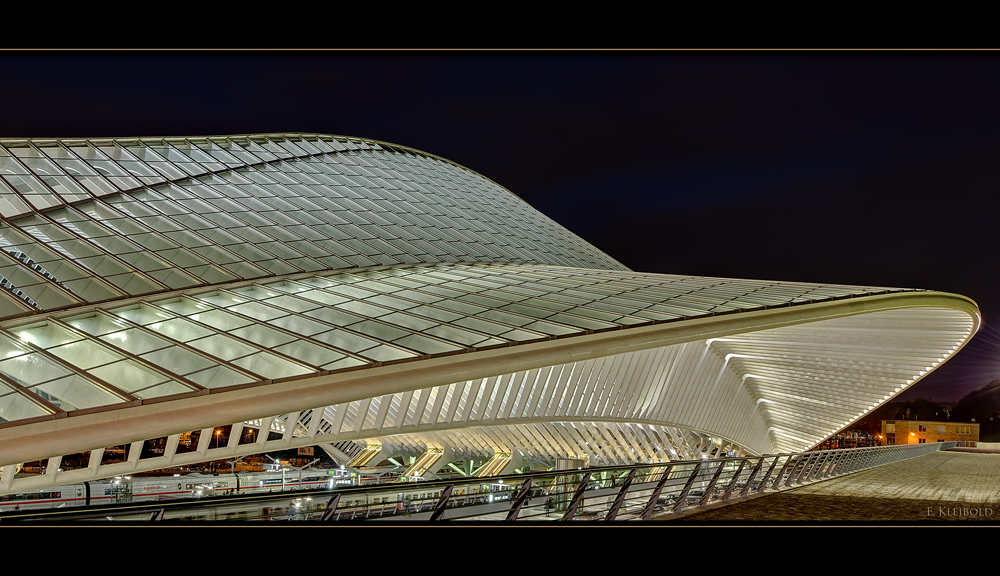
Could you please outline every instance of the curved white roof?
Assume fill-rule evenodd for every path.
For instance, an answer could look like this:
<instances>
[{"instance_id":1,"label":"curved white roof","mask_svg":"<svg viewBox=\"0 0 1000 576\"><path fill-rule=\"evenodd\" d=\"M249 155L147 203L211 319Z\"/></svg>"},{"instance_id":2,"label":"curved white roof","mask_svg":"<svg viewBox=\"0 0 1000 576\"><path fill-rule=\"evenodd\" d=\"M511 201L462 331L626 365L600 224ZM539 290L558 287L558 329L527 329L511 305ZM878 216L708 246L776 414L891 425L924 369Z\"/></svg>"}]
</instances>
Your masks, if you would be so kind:
<instances>
[{"instance_id":1,"label":"curved white roof","mask_svg":"<svg viewBox=\"0 0 1000 576\"><path fill-rule=\"evenodd\" d=\"M919 290L648 274L628 270L488 179L443 159L396 145L327 135L271 134L233 137L0 141L0 466L186 433L220 425L253 428L280 437L283 446L328 443L351 455L368 444L408 455L435 447L468 454L520 454L513 462L582 456L598 462L659 461L724 445L756 453L807 449L920 378L964 345L980 325L976 305L964 297ZM258 432L259 441L229 447L235 455L274 447ZM135 460L132 470L163 467L162 459ZM14 482L8 465L0 491Z\"/></svg>"}]
</instances>

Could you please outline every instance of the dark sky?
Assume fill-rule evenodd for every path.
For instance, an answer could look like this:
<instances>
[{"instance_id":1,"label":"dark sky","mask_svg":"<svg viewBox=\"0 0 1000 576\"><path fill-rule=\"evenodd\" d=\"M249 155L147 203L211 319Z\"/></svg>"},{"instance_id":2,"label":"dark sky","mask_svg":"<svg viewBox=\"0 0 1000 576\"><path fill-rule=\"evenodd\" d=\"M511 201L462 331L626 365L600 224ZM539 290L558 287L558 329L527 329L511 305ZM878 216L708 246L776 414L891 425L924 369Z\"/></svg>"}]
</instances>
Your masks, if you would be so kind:
<instances>
[{"instance_id":1,"label":"dark sky","mask_svg":"<svg viewBox=\"0 0 1000 576\"><path fill-rule=\"evenodd\" d=\"M6 52L0 52L5 81L0 94L0 137L105 137L233 134L294 131L360 136L406 145L448 158L491 178L636 271L933 289L968 295L980 305L986 323L969 346L906 394L950 402L1000 376L1000 297L995 249L1000 199L1000 52L685 52L681 51L477 52Z\"/></svg>"}]
</instances>

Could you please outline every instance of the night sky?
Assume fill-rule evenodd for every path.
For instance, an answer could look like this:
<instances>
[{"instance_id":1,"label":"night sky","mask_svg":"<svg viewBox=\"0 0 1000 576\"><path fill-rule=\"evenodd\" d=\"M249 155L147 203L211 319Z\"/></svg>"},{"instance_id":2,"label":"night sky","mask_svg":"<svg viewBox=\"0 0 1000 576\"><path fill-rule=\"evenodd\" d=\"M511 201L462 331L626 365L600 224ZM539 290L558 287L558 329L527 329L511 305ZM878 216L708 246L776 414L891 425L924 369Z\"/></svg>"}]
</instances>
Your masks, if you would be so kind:
<instances>
[{"instance_id":1,"label":"night sky","mask_svg":"<svg viewBox=\"0 0 1000 576\"><path fill-rule=\"evenodd\" d=\"M405 145L451 159L492 179L634 270L646 272L932 289L963 294L978 302L986 323L965 350L904 395L952 402L1000 376L1000 279L994 253L1000 209L1000 52L719 52L651 51L307 52L6 52L0 52L6 80L0 94L0 137L81 137L182 136L296 131L364 137Z\"/></svg>"}]
</instances>

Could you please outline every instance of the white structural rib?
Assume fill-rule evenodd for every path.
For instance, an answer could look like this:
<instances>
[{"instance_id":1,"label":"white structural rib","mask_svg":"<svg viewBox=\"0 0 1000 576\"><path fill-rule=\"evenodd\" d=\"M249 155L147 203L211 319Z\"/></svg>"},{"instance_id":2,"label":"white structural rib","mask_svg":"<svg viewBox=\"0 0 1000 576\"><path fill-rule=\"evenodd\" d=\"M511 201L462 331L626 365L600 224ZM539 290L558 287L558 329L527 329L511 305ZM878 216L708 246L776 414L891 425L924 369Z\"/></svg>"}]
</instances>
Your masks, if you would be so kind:
<instances>
[{"instance_id":1,"label":"white structural rib","mask_svg":"<svg viewBox=\"0 0 1000 576\"><path fill-rule=\"evenodd\" d=\"M309 409L309 420L276 440L232 445L199 453L113 465L103 475L128 466L135 471L270 449L347 441L382 445L386 453L414 454L430 447L449 448L453 454L499 452L518 454L510 466L557 457L586 457L598 462L667 461L678 443L666 441L657 449L637 440L637 428L680 430L699 451L723 445L754 454L807 449L907 387L951 356L973 335L979 321L973 304L958 296L926 292L893 294L689 320L338 373L87 414L0 429L0 458L11 463L135 442L201 429L203 439L216 425L261 420L292 422ZM547 404L527 402L532 396L548 399ZM89 473L73 470L63 481ZM642 369L651 360L657 369ZM25 485L42 481L28 478Z\"/></svg>"},{"instance_id":2,"label":"white structural rib","mask_svg":"<svg viewBox=\"0 0 1000 576\"><path fill-rule=\"evenodd\" d=\"M967 343L981 324L977 305L962 296L922 290L650 274L630 271L491 181L451 162L405 147L350 138L300 133L225 137L0 141L0 492L17 491L298 446L319 445L341 460L363 454L373 463L402 462L433 451L436 468L474 462L495 473L575 457L596 464L658 462L726 451L769 453L808 449L921 379ZM17 464L47 459L45 475L16 475ZM63 456L89 453L88 465L70 470ZM102 463L108 448L129 454L121 463ZM227 427L228 443L212 442L218 427Z\"/></svg>"}]
</instances>

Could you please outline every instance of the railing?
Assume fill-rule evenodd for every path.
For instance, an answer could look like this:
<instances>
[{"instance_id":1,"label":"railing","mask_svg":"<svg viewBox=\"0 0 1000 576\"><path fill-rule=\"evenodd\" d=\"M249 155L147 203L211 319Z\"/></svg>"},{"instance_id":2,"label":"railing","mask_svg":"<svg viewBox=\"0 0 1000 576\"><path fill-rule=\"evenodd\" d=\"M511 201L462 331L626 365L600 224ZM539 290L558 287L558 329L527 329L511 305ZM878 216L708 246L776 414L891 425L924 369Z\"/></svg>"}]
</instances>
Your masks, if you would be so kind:
<instances>
[{"instance_id":1,"label":"railing","mask_svg":"<svg viewBox=\"0 0 1000 576\"><path fill-rule=\"evenodd\" d=\"M424 520L562 521L651 519L656 516L679 514L723 502L733 502L926 454L954 446L954 442L816 451L786 454L553 471L481 479L423 482L390 491L380 486L367 489L365 501L360 502L357 494L345 491L335 503L331 498L324 513L312 515L311 520Z\"/></svg>"},{"instance_id":2,"label":"railing","mask_svg":"<svg viewBox=\"0 0 1000 576\"><path fill-rule=\"evenodd\" d=\"M646 520L665 515L679 515L713 505L743 500L955 447L956 442L813 451L809 452L548 471L489 478L467 478L390 484L206 499L202 502L148 503L118 510L101 509L100 519L131 520L299 520L319 522L348 521L392 522L397 521L603 521ZM81 518L82 511L63 510L48 517ZM36 511L29 519L44 520L49 515Z\"/></svg>"}]
</instances>

